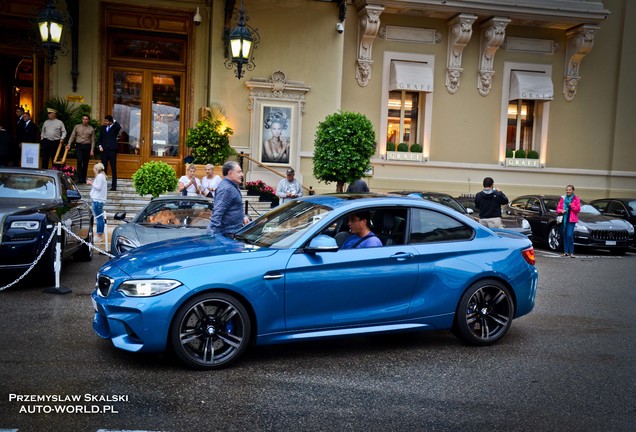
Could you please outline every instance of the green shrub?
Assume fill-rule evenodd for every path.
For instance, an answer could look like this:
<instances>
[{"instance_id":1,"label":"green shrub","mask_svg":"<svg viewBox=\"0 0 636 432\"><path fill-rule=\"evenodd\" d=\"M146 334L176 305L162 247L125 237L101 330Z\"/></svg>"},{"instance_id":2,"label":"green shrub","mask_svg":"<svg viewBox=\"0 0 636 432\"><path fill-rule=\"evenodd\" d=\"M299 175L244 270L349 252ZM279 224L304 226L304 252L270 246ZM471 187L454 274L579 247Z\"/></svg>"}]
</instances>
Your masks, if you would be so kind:
<instances>
[{"instance_id":1,"label":"green shrub","mask_svg":"<svg viewBox=\"0 0 636 432\"><path fill-rule=\"evenodd\" d=\"M423 150L423 148L420 144L416 143L410 146L410 152L419 153L421 153Z\"/></svg>"},{"instance_id":2,"label":"green shrub","mask_svg":"<svg viewBox=\"0 0 636 432\"><path fill-rule=\"evenodd\" d=\"M505 157L508 158L513 158L513 150L511 149L506 149L506 152Z\"/></svg>"},{"instance_id":3,"label":"green shrub","mask_svg":"<svg viewBox=\"0 0 636 432\"><path fill-rule=\"evenodd\" d=\"M399 152L407 152L409 151L409 147L407 143L400 143L399 145L398 143L397 150Z\"/></svg>"},{"instance_id":4,"label":"green shrub","mask_svg":"<svg viewBox=\"0 0 636 432\"><path fill-rule=\"evenodd\" d=\"M154 199L163 193L176 191L178 181L174 169L167 163L159 161L150 161L142 165L132 176L134 187L137 193L142 196L150 194Z\"/></svg>"},{"instance_id":5,"label":"green shrub","mask_svg":"<svg viewBox=\"0 0 636 432\"><path fill-rule=\"evenodd\" d=\"M186 146L192 148L191 153L194 159L194 164L205 164L222 165L232 156L236 154L235 150L230 146L229 139L233 133L232 129L228 127L222 128L223 120L216 118L207 118L197 123L195 127L188 130L185 142Z\"/></svg>"},{"instance_id":6,"label":"green shrub","mask_svg":"<svg viewBox=\"0 0 636 432\"><path fill-rule=\"evenodd\" d=\"M364 114L349 112L338 112L326 117L324 121L319 123L315 134L314 163L313 173L317 180L325 183L336 182L336 192L343 192L345 183L350 183L362 177L364 173L370 167L370 158L375 152L375 133L371 122Z\"/></svg>"},{"instance_id":7,"label":"green shrub","mask_svg":"<svg viewBox=\"0 0 636 432\"><path fill-rule=\"evenodd\" d=\"M515 158L526 158L526 152L522 149L515 151Z\"/></svg>"},{"instance_id":8,"label":"green shrub","mask_svg":"<svg viewBox=\"0 0 636 432\"><path fill-rule=\"evenodd\" d=\"M396 147L395 143L391 142L388 142L386 146L386 150L389 151L396 151Z\"/></svg>"},{"instance_id":9,"label":"green shrub","mask_svg":"<svg viewBox=\"0 0 636 432\"><path fill-rule=\"evenodd\" d=\"M527 158L530 159L539 159L539 154L537 151L533 150L529 150L527 154Z\"/></svg>"}]
</instances>

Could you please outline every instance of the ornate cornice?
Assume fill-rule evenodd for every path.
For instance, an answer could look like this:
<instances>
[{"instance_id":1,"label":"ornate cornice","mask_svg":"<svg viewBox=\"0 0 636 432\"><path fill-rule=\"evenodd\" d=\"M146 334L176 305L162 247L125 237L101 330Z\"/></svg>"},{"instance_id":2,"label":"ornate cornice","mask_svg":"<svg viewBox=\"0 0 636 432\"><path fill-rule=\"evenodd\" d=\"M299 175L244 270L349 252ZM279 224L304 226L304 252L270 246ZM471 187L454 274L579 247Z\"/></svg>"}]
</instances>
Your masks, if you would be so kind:
<instances>
[{"instance_id":1,"label":"ornate cornice","mask_svg":"<svg viewBox=\"0 0 636 432\"><path fill-rule=\"evenodd\" d=\"M494 58L497 51L505 39L505 31L506 27L511 20L505 17L494 17L481 24L482 33L481 34L481 41L479 71L478 88L479 92L483 97L489 94L492 84L492 80L494 73Z\"/></svg>"},{"instance_id":2,"label":"ornate cornice","mask_svg":"<svg viewBox=\"0 0 636 432\"><path fill-rule=\"evenodd\" d=\"M463 51L472 36L472 26L477 18L477 15L460 14L448 21L449 33L449 37L447 49L447 63L446 86L449 93L454 94L459 89L461 73L463 71L462 64L462 57Z\"/></svg>"},{"instance_id":3,"label":"ornate cornice","mask_svg":"<svg viewBox=\"0 0 636 432\"><path fill-rule=\"evenodd\" d=\"M254 100L258 98L278 99L286 101L298 102L299 106L300 114L304 115L304 103L306 93L311 89L300 81L288 81L285 73L281 71L276 71L268 78L255 78L245 83L250 90L248 109L253 112L254 106Z\"/></svg>"},{"instance_id":4,"label":"ornate cornice","mask_svg":"<svg viewBox=\"0 0 636 432\"><path fill-rule=\"evenodd\" d=\"M593 25L581 25L571 30L566 33L567 41L567 49L565 59L565 73L563 89L563 93L566 101L572 101L576 95L578 83L580 78L579 71L580 63L584 56L590 52L593 46L595 33L601 27Z\"/></svg>"}]
</instances>

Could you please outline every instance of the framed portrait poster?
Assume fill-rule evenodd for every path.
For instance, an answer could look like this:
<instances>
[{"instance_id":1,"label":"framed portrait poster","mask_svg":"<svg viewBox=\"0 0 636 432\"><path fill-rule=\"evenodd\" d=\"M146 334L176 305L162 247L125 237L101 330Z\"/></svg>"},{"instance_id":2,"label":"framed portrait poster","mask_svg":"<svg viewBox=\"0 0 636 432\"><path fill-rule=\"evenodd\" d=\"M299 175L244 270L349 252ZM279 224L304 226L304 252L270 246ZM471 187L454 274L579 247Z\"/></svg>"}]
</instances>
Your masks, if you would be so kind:
<instances>
[{"instance_id":1,"label":"framed portrait poster","mask_svg":"<svg viewBox=\"0 0 636 432\"><path fill-rule=\"evenodd\" d=\"M39 168L40 160L40 143L24 143L24 141L21 145L21 167L34 168Z\"/></svg>"},{"instance_id":2,"label":"framed portrait poster","mask_svg":"<svg viewBox=\"0 0 636 432\"><path fill-rule=\"evenodd\" d=\"M259 128L260 162L270 165L289 165L293 158L293 154L296 144L294 141L295 137L295 130L297 126L295 119L296 114L294 105L281 102L274 103L266 102L259 104L260 108L259 113Z\"/></svg>"}]
</instances>

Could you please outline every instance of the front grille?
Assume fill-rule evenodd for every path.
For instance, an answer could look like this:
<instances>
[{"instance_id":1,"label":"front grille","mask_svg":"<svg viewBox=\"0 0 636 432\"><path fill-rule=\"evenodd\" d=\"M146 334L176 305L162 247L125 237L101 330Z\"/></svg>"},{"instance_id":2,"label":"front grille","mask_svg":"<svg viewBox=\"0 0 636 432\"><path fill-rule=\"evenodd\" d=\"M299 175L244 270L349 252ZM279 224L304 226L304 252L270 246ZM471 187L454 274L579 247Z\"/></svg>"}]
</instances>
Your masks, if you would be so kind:
<instances>
[{"instance_id":1,"label":"front grille","mask_svg":"<svg viewBox=\"0 0 636 432\"><path fill-rule=\"evenodd\" d=\"M629 239L629 236L627 230L591 230L591 236L594 240L605 241L625 241Z\"/></svg>"},{"instance_id":2,"label":"front grille","mask_svg":"<svg viewBox=\"0 0 636 432\"><path fill-rule=\"evenodd\" d=\"M114 281L110 278L102 275L98 275L97 281L96 283L99 294L103 297L107 296L112 285Z\"/></svg>"}]
</instances>

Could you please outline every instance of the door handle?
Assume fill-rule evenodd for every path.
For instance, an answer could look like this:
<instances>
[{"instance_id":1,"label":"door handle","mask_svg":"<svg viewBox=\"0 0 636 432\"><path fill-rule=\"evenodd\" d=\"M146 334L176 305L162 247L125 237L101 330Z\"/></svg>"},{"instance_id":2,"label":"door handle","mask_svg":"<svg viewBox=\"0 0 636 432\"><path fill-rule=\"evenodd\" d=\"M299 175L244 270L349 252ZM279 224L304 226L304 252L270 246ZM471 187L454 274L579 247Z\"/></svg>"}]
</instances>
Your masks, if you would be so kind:
<instances>
[{"instance_id":1,"label":"door handle","mask_svg":"<svg viewBox=\"0 0 636 432\"><path fill-rule=\"evenodd\" d=\"M400 252L390 256L390 258L393 258L399 261L405 261L406 259L410 259L414 257L414 254L412 253Z\"/></svg>"},{"instance_id":2,"label":"door handle","mask_svg":"<svg viewBox=\"0 0 636 432\"><path fill-rule=\"evenodd\" d=\"M279 279L283 277L283 274L279 273L274 273L276 274L267 274L263 276L263 279L266 280L274 280Z\"/></svg>"}]
</instances>

